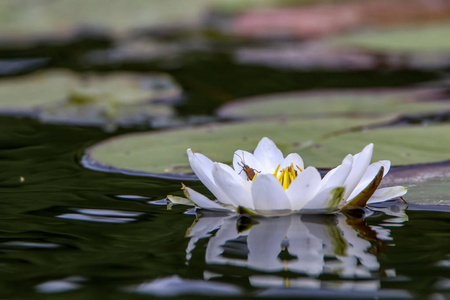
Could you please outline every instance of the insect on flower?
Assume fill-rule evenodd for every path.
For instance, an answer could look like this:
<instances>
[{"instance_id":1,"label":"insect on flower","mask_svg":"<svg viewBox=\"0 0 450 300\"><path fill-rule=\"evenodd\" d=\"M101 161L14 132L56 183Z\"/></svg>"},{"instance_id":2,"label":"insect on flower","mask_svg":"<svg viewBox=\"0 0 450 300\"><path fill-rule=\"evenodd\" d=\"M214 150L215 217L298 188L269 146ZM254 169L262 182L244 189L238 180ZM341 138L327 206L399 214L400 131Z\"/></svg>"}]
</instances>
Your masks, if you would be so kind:
<instances>
[{"instance_id":1,"label":"insect on flower","mask_svg":"<svg viewBox=\"0 0 450 300\"><path fill-rule=\"evenodd\" d=\"M258 171L250 167L246 164L245 165L245 161L244 157L241 157L236 153L234 154L237 156L242 160L237 164L243 169L237 174L241 174L243 170L245 172L249 181L252 181L256 175L256 173L261 173L261 171ZM243 155L244 156L244 153L242 153Z\"/></svg>"}]
</instances>

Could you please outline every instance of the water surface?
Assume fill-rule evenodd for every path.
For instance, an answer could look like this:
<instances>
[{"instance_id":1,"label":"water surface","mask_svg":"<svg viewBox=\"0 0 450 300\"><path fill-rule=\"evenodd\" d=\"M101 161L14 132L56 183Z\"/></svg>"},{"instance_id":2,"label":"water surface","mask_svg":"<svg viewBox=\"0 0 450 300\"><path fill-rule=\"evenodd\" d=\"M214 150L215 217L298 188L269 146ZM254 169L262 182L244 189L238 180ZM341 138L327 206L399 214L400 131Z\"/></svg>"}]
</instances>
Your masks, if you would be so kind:
<instances>
[{"instance_id":1,"label":"water surface","mask_svg":"<svg viewBox=\"0 0 450 300\"><path fill-rule=\"evenodd\" d=\"M42 124L27 118L1 117L0 122L0 184L1 188L0 251L0 297L6 299L145 299L155 296L197 299L201 296L265 297L383 299L450 299L450 214L439 207L410 206L405 213L395 207L387 214L379 210L364 220L337 216L300 216L255 220L233 216L204 215L199 219L184 206L175 206L168 210L165 205L155 205L153 201L163 199L168 194L179 194L180 181L99 172L84 169L79 162L87 146L112 135L96 129ZM206 191L199 182L191 186L202 192Z\"/></svg>"}]
</instances>

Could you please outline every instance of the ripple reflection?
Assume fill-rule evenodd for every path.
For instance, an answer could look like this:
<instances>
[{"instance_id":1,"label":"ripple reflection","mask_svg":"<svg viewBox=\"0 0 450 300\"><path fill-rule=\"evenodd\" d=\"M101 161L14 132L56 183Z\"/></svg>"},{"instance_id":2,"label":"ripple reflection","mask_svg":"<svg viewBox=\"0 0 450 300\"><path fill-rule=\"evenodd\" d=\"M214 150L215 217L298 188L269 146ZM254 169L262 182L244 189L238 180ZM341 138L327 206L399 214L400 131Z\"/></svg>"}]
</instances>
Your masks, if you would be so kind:
<instances>
[{"instance_id":1,"label":"ripple reflection","mask_svg":"<svg viewBox=\"0 0 450 300\"><path fill-rule=\"evenodd\" d=\"M407 219L403 206L396 204L394 208L381 208L375 214L383 213L392 217L382 219L385 224L368 225L365 218L341 214L333 215L296 215L268 218L241 216L216 216L199 212L199 216L187 232L189 242L186 251L186 260L188 265L195 252L196 258L204 248L196 245L207 243L204 255L205 268L203 276L205 280L224 278L231 275L243 276L237 273L230 275L230 270L249 269L248 280L251 286L259 288L302 288L326 290L378 292L381 288L381 278L397 277L396 270L391 268L384 270L379 261L379 254L384 253L388 244L392 244L389 225L401 226ZM223 265L238 267L223 269ZM208 240L200 243L204 239Z\"/></svg>"},{"instance_id":2,"label":"ripple reflection","mask_svg":"<svg viewBox=\"0 0 450 300\"><path fill-rule=\"evenodd\" d=\"M143 214L138 212L121 211L117 210L91 209L72 209L78 213L66 213L58 215L57 218L68 219L82 221L94 222L109 223L120 223L118 224L133 222L137 220L136 218Z\"/></svg>"}]
</instances>

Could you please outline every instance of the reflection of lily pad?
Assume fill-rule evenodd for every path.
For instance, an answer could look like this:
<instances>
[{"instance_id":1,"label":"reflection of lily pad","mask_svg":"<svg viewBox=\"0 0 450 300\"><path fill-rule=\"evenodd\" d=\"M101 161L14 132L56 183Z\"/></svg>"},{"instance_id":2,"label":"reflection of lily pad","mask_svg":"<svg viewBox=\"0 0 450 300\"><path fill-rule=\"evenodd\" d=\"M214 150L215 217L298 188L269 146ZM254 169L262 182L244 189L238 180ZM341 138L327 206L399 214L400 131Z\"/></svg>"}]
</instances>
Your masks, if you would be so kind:
<instances>
[{"instance_id":1,"label":"reflection of lily pad","mask_svg":"<svg viewBox=\"0 0 450 300\"><path fill-rule=\"evenodd\" d=\"M445 24L422 25L419 27L410 27L393 30L366 32L362 32L354 34L344 35L333 40L331 44L346 47L355 47L371 49L383 51L404 52L420 52L447 53L450 49L450 39L445 37L450 36L450 23L444 23Z\"/></svg>"},{"instance_id":2,"label":"reflection of lily pad","mask_svg":"<svg viewBox=\"0 0 450 300\"><path fill-rule=\"evenodd\" d=\"M375 142L376 148L374 155L374 160L385 159L391 159L394 164L402 164L421 163L444 160L449 158L450 140L444 141L441 137L446 136L450 129L448 125L424 127L392 128L386 128L364 132L348 133L321 139L324 136L334 131L346 129L355 126L373 123L381 119L351 119L330 118L322 120L268 121L226 125L208 126L192 129L177 130L155 133L146 133L127 135L111 139L97 145L90 149L87 154L87 161L94 161L108 169L114 168L155 173L183 173L191 171L187 160L186 149L191 147L194 152L201 152L216 161L230 162L235 149L253 150L261 137L267 136L273 139L284 153L300 152L306 163L320 167L331 167L339 164L346 154L359 152L367 143Z\"/></svg>"},{"instance_id":3,"label":"reflection of lily pad","mask_svg":"<svg viewBox=\"0 0 450 300\"><path fill-rule=\"evenodd\" d=\"M165 118L171 115L173 110L169 107L153 103L157 101L161 102L177 100L181 94L181 90L170 77L160 74L141 76L130 74L94 75L90 74L82 76L67 72L57 71L0 81L0 113L12 113L20 115L32 115L36 116L45 122L70 123L85 125L114 126L118 124L132 124L148 122L154 118Z\"/></svg>"},{"instance_id":4,"label":"reflection of lily pad","mask_svg":"<svg viewBox=\"0 0 450 300\"><path fill-rule=\"evenodd\" d=\"M230 118L285 116L305 117L318 116L366 114L367 115L386 115L406 113L420 113L450 110L450 101L445 101L439 100L439 90L414 90L386 89L384 90L357 90L318 92L297 93L279 94L267 96L259 96L226 104L218 112L219 116Z\"/></svg>"}]
</instances>

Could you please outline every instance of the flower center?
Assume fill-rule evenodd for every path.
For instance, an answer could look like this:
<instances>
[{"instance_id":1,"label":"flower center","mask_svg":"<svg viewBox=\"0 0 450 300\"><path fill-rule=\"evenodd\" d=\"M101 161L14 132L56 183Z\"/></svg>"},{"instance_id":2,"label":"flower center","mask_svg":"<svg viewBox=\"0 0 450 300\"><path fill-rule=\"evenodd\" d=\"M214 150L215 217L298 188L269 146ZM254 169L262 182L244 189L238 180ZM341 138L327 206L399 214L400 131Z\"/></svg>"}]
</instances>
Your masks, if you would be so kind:
<instances>
[{"instance_id":1,"label":"flower center","mask_svg":"<svg viewBox=\"0 0 450 300\"><path fill-rule=\"evenodd\" d=\"M297 171L294 166L292 162L291 165L281 170L281 172L279 176L277 176L278 171L280 167L280 165L278 166L273 175L276 177L286 191L294 179L297 177ZM296 166L297 169L301 172L303 171L300 167Z\"/></svg>"}]
</instances>

